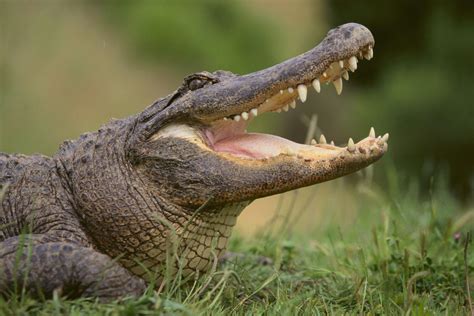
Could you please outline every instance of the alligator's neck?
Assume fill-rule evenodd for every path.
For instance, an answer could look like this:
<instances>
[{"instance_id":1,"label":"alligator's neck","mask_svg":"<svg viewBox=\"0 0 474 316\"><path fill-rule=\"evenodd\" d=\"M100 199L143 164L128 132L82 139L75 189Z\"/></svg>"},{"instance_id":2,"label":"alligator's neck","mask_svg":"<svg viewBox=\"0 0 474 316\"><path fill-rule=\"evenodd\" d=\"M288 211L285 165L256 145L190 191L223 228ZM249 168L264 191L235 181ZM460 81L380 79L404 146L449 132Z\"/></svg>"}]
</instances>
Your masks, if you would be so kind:
<instances>
[{"instance_id":1,"label":"alligator's neck","mask_svg":"<svg viewBox=\"0 0 474 316\"><path fill-rule=\"evenodd\" d=\"M150 179L139 173L125 157L124 151L128 126L128 121L124 120L111 123L95 133L88 133L75 142L66 143L58 154L66 169L75 200L76 208L84 228L98 250L112 257L119 257L122 264L135 274L146 277L144 268L154 271L161 270L172 251L177 249L177 257L183 260L184 273L200 270L206 270L213 260L224 251L236 219L248 202L229 205L211 209L203 208L197 211L188 210L171 202Z\"/></svg>"},{"instance_id":2,"label":"alligator's neck","mask_svg":"<svg viewBox=\"0 0 474 316\"><path fill-rule=\"evenodd\" d=\"M172 260L171 268L176 269L181 263L184 276L196 270L206 271L225 250L234 225L238 216L248 203L242 203L229 205L220 209L207 210L203 209L194 213L169 203L160 197L151 195L132 182L128 182L127 191L123 188L117 190L123 193L119 199L112 199L105 203L100 203L94 208L81 210L85 215L84 220L88 233L93 239L96 246L103 252L114 258L119 257L120 263L135 274L145 278L149 277L147 270L160 276L164 275L162 271L166 266L170 267L166 260ZM118 205L118 209L113 206Z\"/></svg>"}]
</instances>

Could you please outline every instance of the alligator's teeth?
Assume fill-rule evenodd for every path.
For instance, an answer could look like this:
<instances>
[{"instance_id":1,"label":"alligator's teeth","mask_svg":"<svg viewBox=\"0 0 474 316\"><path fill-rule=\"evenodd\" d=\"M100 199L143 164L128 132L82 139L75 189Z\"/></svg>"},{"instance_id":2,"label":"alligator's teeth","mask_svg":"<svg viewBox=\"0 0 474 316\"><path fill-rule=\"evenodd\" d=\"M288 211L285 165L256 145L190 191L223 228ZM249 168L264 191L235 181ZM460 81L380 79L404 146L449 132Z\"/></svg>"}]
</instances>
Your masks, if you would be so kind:
<instances>
[{"instance_id":1,"label":"alligator's teeth","mask_svg":"<svg viewBox=\"0 0 474 316\"><path fill-rule=\"evenodd\" d=\"M344 61L342 60L340 60L339 63L340 68L343 69L344 67Z\"/></svg>"},{"instance_id":2,"label":"alligator's teeth","mask_svg":"<svg viewBox=\"0 0 474 316\"><path fill-rule=\"evenodd\" d=\"M355 147L354 140L353 142L352 138L349 138L348 143L348 144L347 148L349 152L354 152L356 148Z\"/></svg>"},{"instance_id":3,"label":"alligator's teeth","mask_svg":"<svg viewBox=\"0 0 474 316\"><path fill-rule=\"evenodd\" d=\"M250 112L254 117L258 115L258 110L259 109L255 108L250 111Z\"/></svg>"},{"instance_id":4,"label":"alligator's teeth","mask_svg":"<svg viewBox=\"0 0 474 316\"><path fill-rule=\"evenodd\" d=\"M335 146L335 145L334 141L332 141L329 143L333 146Z\"/></svg>"},{"instance_id":5,"label":"alligator's teeth","mask_svg":"<svg viewBox=\"0 0 474 316\"><path fill-rule=\"evenodd\" d=\"M276 111L277 113L281 113L283 111L281 109L277 109Z\"/></svg>"},{"instance_id":6,"label":"alligator's teeth","mask_svg":"<svg viewBox=\"0 0 474 316\"><path fill-rule=\"evenodd\" d=\"M242 111L241 116L244 120L248 120L249 116L247 112L243 112Z\"/></svg>"},{"instance_id":7,"label":"alligator's teeth","mask_svg":"<svg viewBox=\"0 0 474 316\"><path fill-rule=\"evenodd\" d=\"M342 74L342 76L346 81L349 80L349 75L347 71L344 71Z\"/></svg>"},{"instance_id":8,"label":"alligator's teeth","mask_svg":"<svg viewBox=\"0 0 474 316\"><path fill-rule=\"evenodd\" d=\"M284 91L282 90L280 90L280 94L283 94Z\"/></svg>"},{"instance_id":9,"label":"alligator's teeth","mask_svg":"<svg viewBox=\"0 0 474 316\"><path fill-rule=\"evenodd\" d=\"M343 83L341 78L339 76L339 78L333 81L333 83L335 87L337 93L339 96L342 92L343 88Z\"/></svg>"},{"instance_id":10,"label":"alligator's teeth","mask_svg":"<svg viewBox=\"0 0 474 316\"><path fill-rule=\"evenodd\" d=\"M266 99L265 101L266 103L269 102L269 99Z\"/></svg>"},{"instance_id":11,"label":"alligator's teeth","mask_svg":"<svg viewBox=\"0 0 474 316\"><path fill-rule=\"evenodd\" d=\"M312 84L313 88L317 91L316 92L320 93L321 89L320 82L318 79L314 79L312 82Z\"/></svg>"},{"instance_id":12,"label":"alligator's teeth","mask_svg":"<svg viewBox=\"0 0 474 316\"><path fill-rule=\"evenodd\" d=\"M325 78L329 77L328 76L326 72L323 72L323 77Z\"/></svg>"},{"instance_id":13,"label":"alligator's teeth","mask_svg":"<svg viewBox=\"0 0 474 316\"><path fill-rule=\"evenodd\" d=\"M369 132L369 137L374 138L375 138L376 134L375 135L375 131L373 127L372 126Z\"/></svg>"},{"instance_id":14,"label":"alligator's teeth","mask_svg":"<svg viewBox=\"0 0 474 316\"><path fill-rule=\"evenodd\" d=\"M286 154L287 152L287 155L291 156L295 156L297 155L296 151L295 151L291 149L287 149Z\"/></svg>"},{"instance_id":15,"label":"alligator's teeth","mask_svg":"<svg viewBox=\"0 0 474 316\"><path fill-rule=\"evenodd\" d=\"M284 106L283 105L283 109L286 113L289 109L289 105L288 104Z\"/></svg>"},{"instance_id":16,"label":"alligator's teeth","mask_svg":"<svg viewBox=\"0 0 474 316\"><path fill-rule=\"evenodd\" d=\"M241 118L240 115L236 115L236 117L235 115L233 119L235 119L233 120L237 122L240 121Z\"/></svg>"},{"instance_id":17,"label":"alligator's teeth","mask_svg":"<svg viewBox=\"0 0 474 316\"><path fill-rule=\"evenodd\" d=\"M321 144L326 144L327 142L325 137L322 133L319 140L320 145Z\"/></svg>"},{"instance_id":18,"label":"alligator's teeth","mask_svg":"<svg viewBox=\"0 0 474 316\"><path fill-rule=\"evenodd\" d=\"M294 100L292 101L291 101L289 105L290 105L291 108L295 109L296 107L296 101Z\"/></svg>"},{"instance_id":19,"label":"alligator's teeth","mask_svg":"<svg viewBox=\"0 0 474 316\"><path fill-rule=\"evenodd\" d=\"M372 47L369 46L369 47L368 51L364 53L364 57L368 60L372 59L373 57L373 51Z\"/></svg>"},{"instance_id":20,"label":"alligator's teeth","mask_svg":"<svg viewBox=\"0 0 474 316\"><path fill-rule=\"evenodd\" d=\"M295 90L291 87L289 87L288 90L289 93L293 93L294 91Z\"/></svg>"},{"instance_id":21,"label":"alligator's teeth","mask_svg":"<svg viewBox=\"0 0 474 316\"><path fill-rule=\"evenodd\" d=\"M297 89L299 97L302 102L305 102L307 98L307 87L303 84L301 84L297 86Z\"/></svg>"},{"instance_id":22,"label":"alligator's teeth","mask_svg":"<svg viewBox=\"0 0 474 316\"><path fill-rule=\"evenodd\" d=\"M383 135L382 140L385 142L387 142L389 138L389 133L387 133Z\"/></svg>"},{"instance_id":23,"label":"alligator's teeth","mask_svg":"<svg viewBox=\"0 0 474 316\"><path fill-rule=\"evenodd\" d=\"M223 120L226 121L229 119L226 117L224 117Z\"/></svg>"},{"instance_id":24,"label":"alligator's teeth","mask_svg":"<svg viewBox=\"0 0 474 316\"><path fill-rule=\"evenodd\" d=\"M355 56L351 56L353 57L350 57L348 61L349 65L349 69L353 72L357 69L357 61L358 61L356 57Z\"/></svg>"},{"instance_id":25,"label":"alligator's teeth","mask_svg":"<svg viewBox=\"0 0 474 316\"><path fill-rule=\"evenodd\" d=\"M312 139L310 143L312 145L316 145L317 143L318 142L314 139Z\"/></svg>"},{"instance_id":26,"label":"alligator's teeth","mask_svg":"<svg viewBox=\"0 0 474 316\"><path fill-rule=\"evenodd\" d=\"M358 56L359 54L359 59L363 60L362 59L364 58L363 53L362 51L359 51Z\"/></svg>"}]
</instances>

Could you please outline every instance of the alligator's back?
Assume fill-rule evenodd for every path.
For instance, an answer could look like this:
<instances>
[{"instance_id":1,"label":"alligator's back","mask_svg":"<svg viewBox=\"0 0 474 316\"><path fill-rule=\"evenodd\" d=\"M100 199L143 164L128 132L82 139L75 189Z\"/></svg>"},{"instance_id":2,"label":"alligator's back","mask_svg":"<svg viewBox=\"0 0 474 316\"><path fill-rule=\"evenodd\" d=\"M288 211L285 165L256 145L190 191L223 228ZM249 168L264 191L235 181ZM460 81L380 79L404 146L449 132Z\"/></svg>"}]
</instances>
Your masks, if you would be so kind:
<instances>
[{"instance_id":1,"label":"alligator's back","mask_svg":"<svg viewBox=\"0 0 474 316\"><path fill-rule=\"evenodd\" d=\"M0 152L0 187L4 189L9 185L15 183L20 179L23 172L25 168L26 168L36 160L37 160L35 156L29 156L18 154L8 154Z\"/></svg>"}]
</instances>

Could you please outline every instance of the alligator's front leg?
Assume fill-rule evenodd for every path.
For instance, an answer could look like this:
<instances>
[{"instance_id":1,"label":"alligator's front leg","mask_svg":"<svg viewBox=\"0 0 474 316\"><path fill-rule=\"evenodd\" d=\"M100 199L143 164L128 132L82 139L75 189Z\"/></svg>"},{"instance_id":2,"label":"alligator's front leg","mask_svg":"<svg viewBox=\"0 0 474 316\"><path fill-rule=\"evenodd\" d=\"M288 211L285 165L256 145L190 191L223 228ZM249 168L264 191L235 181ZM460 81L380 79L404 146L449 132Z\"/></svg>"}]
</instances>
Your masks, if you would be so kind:
<instances>
[{"instance_id":1,"label":"alligator's front leg","mask_svg":"<svg viewBox=\"0 0 474 316\"><path fill-rule=\"evenodd\" d=\"M50 298L55 291L68 298L85 297L98 297L102 301L107 301L128 296L138 296L145 292L146 286L143 280L131 274L109 257L90 248L67 242L44 242L42 235L26 235L7 239L0 243L0 294L9 297L13 291L19 293L23 291L34 297L43 298Z\"/></svg>"}]
</instances>

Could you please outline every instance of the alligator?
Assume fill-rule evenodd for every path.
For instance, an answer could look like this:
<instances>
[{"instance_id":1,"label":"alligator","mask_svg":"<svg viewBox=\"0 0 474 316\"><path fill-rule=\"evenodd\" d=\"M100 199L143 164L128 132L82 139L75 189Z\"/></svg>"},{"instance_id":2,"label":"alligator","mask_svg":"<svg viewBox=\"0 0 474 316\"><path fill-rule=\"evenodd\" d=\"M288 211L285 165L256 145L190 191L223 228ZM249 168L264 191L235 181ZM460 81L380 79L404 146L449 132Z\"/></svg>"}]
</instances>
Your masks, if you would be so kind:
<instances>
[{"instance_id":1,"label":"alligator","mask_svg":"<svg viewBox=\"0 0 474 316\"><path fill-rule=\"evenodd\" d=\"M326 181L352 173L377 161L387 150L388 134L376 136L373 127L366 138L356 143L350 138L346 145L338 146L327 142L324 136L307 144L299 144L275 135L246 132L248 122L265 113L286 111L307 100L308 86L320 93L323 83L333 83L339 95L342 90L342 79L357 69L359 60L372 59L375 41L367 27L350 22L330 30L320 44L305 53L263 70L244 75L237 75L228 71L200 72L187 76L176 91L156 101L136 115L109 122L96 131L84 134L74 141L65 141L54 156L10 154L0 154L0 187L3 197L0 204L0 290L2 296L11 297L15 292L27 293L32 296L48 298L57 293L69 298L94 297L105 300L141 295L148 288L163 282L165 274L191 276L208 271L226 251L228 241L239 214L253 200Z\"/></svg>"}]
</instances>

